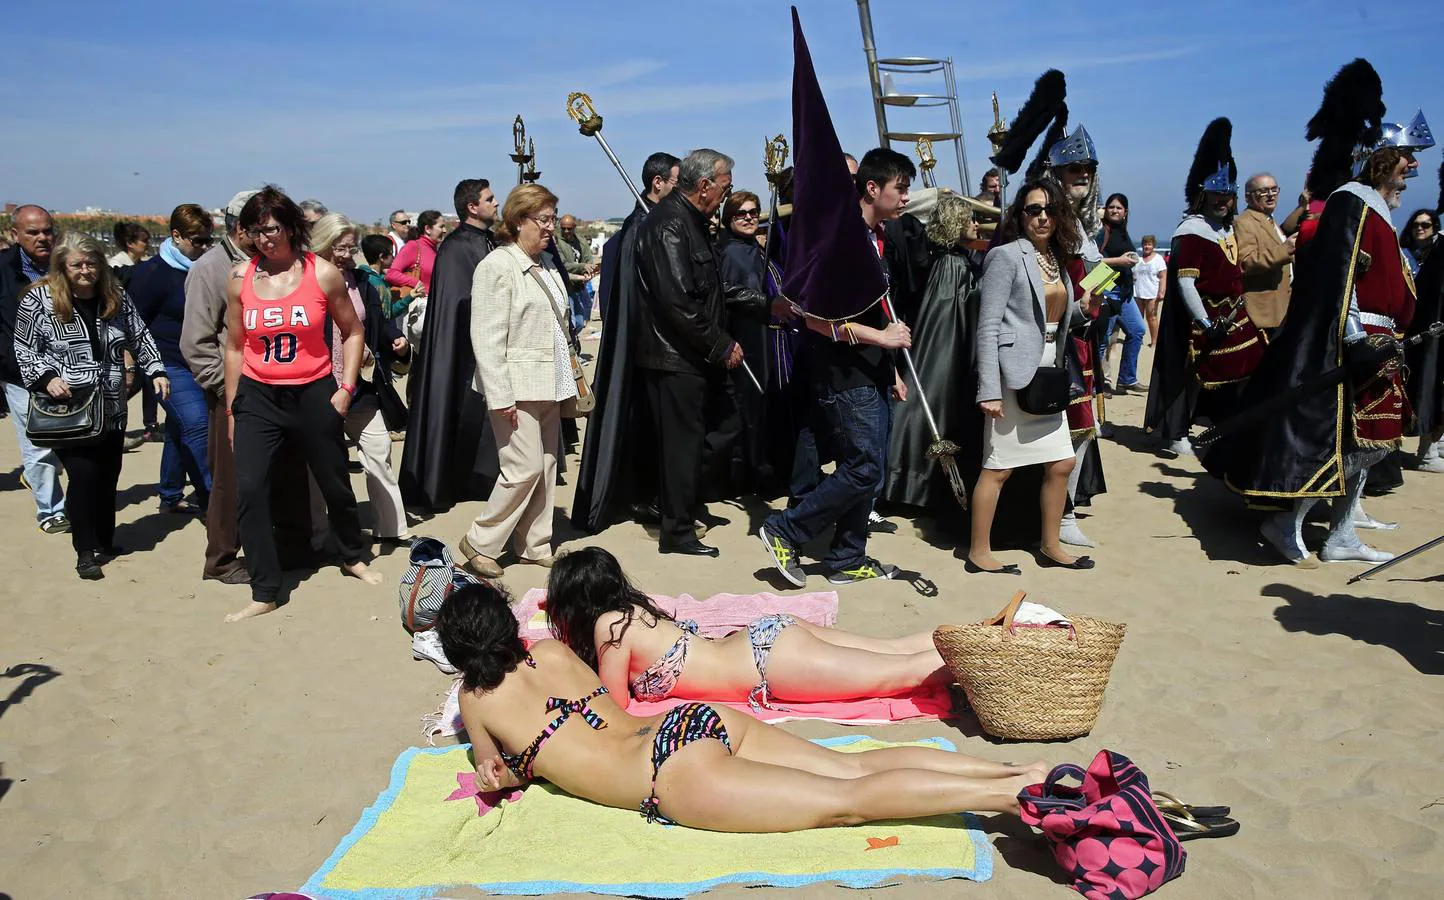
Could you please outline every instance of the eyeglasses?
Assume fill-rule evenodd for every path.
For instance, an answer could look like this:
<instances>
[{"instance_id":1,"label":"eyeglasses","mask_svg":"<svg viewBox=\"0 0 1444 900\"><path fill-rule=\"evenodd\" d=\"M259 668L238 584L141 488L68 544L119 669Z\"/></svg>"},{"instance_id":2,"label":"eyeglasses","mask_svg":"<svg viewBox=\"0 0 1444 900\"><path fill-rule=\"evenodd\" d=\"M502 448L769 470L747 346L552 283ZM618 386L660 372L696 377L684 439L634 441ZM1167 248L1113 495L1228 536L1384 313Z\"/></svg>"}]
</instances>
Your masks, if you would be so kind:
<instances>
[{"instance_id":1,"label":"eyeglasses","mask_svg":"<svg viewBox=\"0 0 1444 900\"><path fill-rule=\"evenodd\" d=\"M186 238L192 245L199 247L206 246L210 246L214 244L215 240L214 236L210 234L203 234L190 236Z\"/></svg>"},{"instance_id":2,"label":"eyeglasses","mask_svg":"<svg viewBox=\"0 0 1444 900\"><path fill-rule=\"evenodd\" d=\"M555 215L539 217L528 217L540 227L544 229L555 227L558 221Z\"/></svg>"},{"instance_id":3,"label":"eyeglasses","mask_svg":"<svg viewBox=\"0 0 1444 900\"><path fill-rule=\"evenodd\" d=\"M408 218L404 219L396 219L392 221L392 225L409 225L412 221Z\"/></svg>"},{"instance_id":4,"label":"eyeglasses","mask_svg":"<svg viewBox=\"0 0 1444 900\"><path fill-rule=\"evenodd\" d=\"M355 253L357 249L357 244L338 244L332 246L332 252L341 255L350 255Z\"/></svg>"},{"instance_id":5,"label":"eyeglasses","mask_svg":"<svg viewBox=\"0 0 1444 900\"><path fill-rule=\"evenodd\" d=\"M1414 229L1421 229L1432 230L1433 226L1432 222L1428 220L1419 220L1411 224Z\"/></svg>"},{"instance_id":6,"label":"eyeglasses","mask_svg":"<svg viewBox=\"0 0 1444 900\"><path fill-rule=\"evenodd\" d=\"M1247 193L1257 196L1277 196L1280 194L1280 190L1277 186L1270 188L1257 188Z\"/></svg>"},{"instance_id":7,"label":"eyeglasses","mask_svg":"<svg viewBox=\"0 0 1444 900\"><path fill-rule=\"evenodd\" d=\"M67 269L79 272L82 271L99 271L100 265L93 260L86 258L67 262Z\"/></svg>"},{"instance_id":8,"label":"eyeglasses","mask_svg":"<svg viewBox=\"0 0 1444 900\"><path fill-rule=\"evenodd\" d=\"M756 220L759 216L759 210L752 208L740 209L734 213L734 219L749 219Z\"/></svg>"},{"instance_id":9,"label":"eyeglasses","mask_svg":"<svg viewBox=\"0 0 1444 900\"><path fill-rule=\"evenodd\" d=\"M1050 217L1056 215L1057 209L1056 204L1050 204L1044 205L1035 203L1026 205L1023 209L1024 214L1030 218L1036 218L1045 213Z\"/></svg>"},{"instance_id":10,"label":"eyeglasses","mask_svg":"<svg viewBox=\"0 0 1444 900\"><path fill-rule=\"evenodd\" d=\"M246 229L246 235L254 239L261 236L270 237L275 237L283 230L281 226L275 223L265 226L257 226Z\"/></svg>"}]
</instances>

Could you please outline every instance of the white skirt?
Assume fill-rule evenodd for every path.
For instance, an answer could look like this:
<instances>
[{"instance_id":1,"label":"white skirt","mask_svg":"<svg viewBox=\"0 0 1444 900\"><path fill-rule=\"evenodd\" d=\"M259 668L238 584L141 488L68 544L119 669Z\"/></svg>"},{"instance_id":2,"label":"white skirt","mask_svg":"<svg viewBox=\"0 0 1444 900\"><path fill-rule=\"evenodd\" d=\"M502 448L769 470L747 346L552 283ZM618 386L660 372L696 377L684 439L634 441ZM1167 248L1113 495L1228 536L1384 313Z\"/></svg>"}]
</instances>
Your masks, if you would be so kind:
<instances>
[{"instance_id":1,"label":"white skirt","mask_svg":"<svg viewBox=\"0 0 1444 900\"><path fill-rule=\"evenodd\" d=\"M1016 391L1004 388L1002 399L1003 415L1001 419L986 418L983 468L1001 470L1068 459L1075 456L1065 411L1043 417L1024 412L1017 404ZM1044 341L1039 367L1053 367L1057 359L1057 347L1053 341ZM1057 324L1049 324L1046 331L1049 336L1056 336Z\"/></svg>"}]
</instances>

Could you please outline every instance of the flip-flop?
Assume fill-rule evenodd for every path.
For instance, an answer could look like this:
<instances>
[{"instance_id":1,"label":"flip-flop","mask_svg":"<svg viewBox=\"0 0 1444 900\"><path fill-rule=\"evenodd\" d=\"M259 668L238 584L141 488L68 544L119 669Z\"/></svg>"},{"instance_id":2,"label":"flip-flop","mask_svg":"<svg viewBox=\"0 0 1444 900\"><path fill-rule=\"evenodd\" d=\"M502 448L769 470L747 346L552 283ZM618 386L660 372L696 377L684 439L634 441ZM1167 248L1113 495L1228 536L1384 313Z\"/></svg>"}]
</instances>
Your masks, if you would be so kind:
<instances>
[{"instance_id":1,"label":"flip-flop","mask_svg":"<svg viewBox=\"0 0 1444 900\"><path fill-rule=\"evenodd\" d=\"M1175 796L1166 792L1158 790L1152 790L1152 798L1161 811L1183 812L1198 818L1213 818L1228 817L1231 813L1231 806L1197 806L1186 803Z\"/></svg>"},{"instance_id":2,"label":"flip-flop","mask_svg":"<svg viewBox=\"0 0 1444 900\"><path fill-rule=\"evenodd\" d=\"M1234 819L1222 816L1214 817L1196 817L1186 812L1178 812L1162 810L1162 815L1177 839L1181 842L1200 838L1218 838L1230 836L1238 833L1241 827L1240 823Z\"/></svg>"}]
</instances>

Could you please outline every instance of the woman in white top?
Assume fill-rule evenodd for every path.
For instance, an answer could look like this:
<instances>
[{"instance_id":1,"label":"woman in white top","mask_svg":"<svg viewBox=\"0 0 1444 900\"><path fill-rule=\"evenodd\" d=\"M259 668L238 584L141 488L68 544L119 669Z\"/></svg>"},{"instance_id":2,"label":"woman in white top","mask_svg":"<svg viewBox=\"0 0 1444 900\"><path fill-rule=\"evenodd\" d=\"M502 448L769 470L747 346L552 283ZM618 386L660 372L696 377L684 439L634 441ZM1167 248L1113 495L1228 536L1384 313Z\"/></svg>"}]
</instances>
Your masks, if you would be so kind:
<instances>
[{"instance_id":1,"label":"woman in white top","mask_svg":"<svg viewBox=\"0 0 1444 900\"><path fill-rule=\"evenodd\" d=\"M486 504L459 545L466 567L482 577L499 577L503 571L496 559L512 540L518 561L548 567L555 561L551 541L562 402L577 395L564 327L567 305L566 281L546 252L557 223L557 196L538 184L515 187L505 202L496 236L501 245L485 257L474 272L469 336L476 359L477 389L485 396L498 451L501 473Z\"/></svg>"},{"instance_id":2,"label":"woman in white top","mask_svg":"<svg viewBox=\"0 0 1444 900\"><path fill-rule=\"evenodd\" d=\"M1017 396L1042 368L1058 365L1060 341L1067 338L1070 318L1082 315L1066 270L1067 260L1078 252L1082 238L1061 187L1047 179L1027 182L1017 194L1000 227L999 242L984 259L976 347L979 405L985 415L983 467L972 495L971 544L966 567L969 572L1020 574L1017 565L1001 565L991 553L991 527L1002 487L1014 468L1042 463L1045 472L1041 495L1042 523L1041 564L1088 570L1094 563L1088 556L1074 558L1063 549L1059 535L1069 476L1076 462L1065 411L1037 416L1020 408Z\"/></svg>"}]
</instances>

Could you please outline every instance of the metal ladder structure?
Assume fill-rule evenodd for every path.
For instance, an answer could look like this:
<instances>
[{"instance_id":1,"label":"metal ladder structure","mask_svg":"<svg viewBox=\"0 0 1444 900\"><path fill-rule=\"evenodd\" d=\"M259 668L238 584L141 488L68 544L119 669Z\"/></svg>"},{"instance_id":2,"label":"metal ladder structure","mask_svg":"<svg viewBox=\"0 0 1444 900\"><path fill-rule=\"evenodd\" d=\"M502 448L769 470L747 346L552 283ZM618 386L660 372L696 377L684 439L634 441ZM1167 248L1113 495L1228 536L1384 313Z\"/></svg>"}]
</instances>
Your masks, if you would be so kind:
<instances>
[{"instance_id":1,"label":"metal ladder structure","mask_svg":"<svg viewBox=\"0 0 1444 900\"><path fill-rule=\"evenodd\" d=\"M865 54L867 61L880 145L890 147L896 142L916 143L922 141L938 144L948 143L952 145L962 192L967 194L972 184L969 172L953 67L952 58L898 57L878 59L874 43L869 0L857 0ZM888 109L947 109L949 117L949 130L939 131L893 129L888 122ZM893 75L942 77L943 93L898 93L893 85Z\"/></svg>"}]
</instances>

